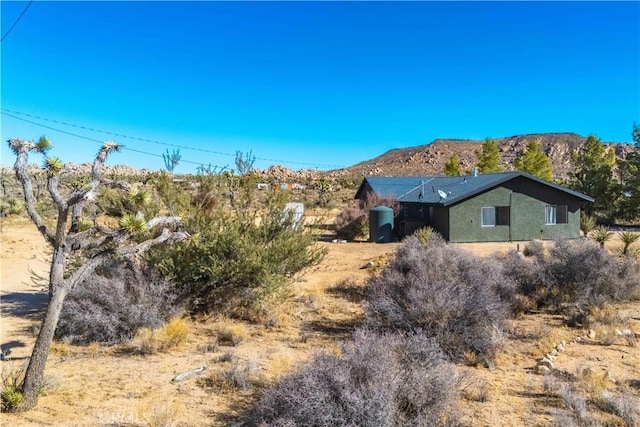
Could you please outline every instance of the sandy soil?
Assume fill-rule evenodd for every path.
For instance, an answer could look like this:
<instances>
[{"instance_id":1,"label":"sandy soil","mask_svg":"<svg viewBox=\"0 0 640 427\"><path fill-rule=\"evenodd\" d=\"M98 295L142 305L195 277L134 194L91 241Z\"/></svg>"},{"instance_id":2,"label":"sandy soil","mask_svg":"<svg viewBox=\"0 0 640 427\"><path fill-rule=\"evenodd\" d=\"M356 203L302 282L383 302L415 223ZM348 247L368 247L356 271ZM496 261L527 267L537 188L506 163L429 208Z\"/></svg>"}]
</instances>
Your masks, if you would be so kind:
<instances>
[{"instance_id":1,"label":"sandy soil","mask_svg":"<svg viewBox=\"0 0 640 427\"><path fill-rule=\"evenodd\" d=\"M0 327L0 342L3 352L10 352L11 357L15 358L28 356L35 339L33 332L34 319L40 312L47 299L47 295L42 292L42 285L33 282L33 273L42 276L47 276L50 257L44 239L32 223L25 219L12 219L3 223L2 230L0 234L0 312L1 316Z\"/></svg>"},{"instance_id":2,"label":"sandy soil","mask_svg":"<svg viewBox=\"0 0 640 427\"><path fill-rule=\"evenodd\" d=\"M0 414L0 425L15 426L151 426L228 426L235 415L255 399L255 388L243 389L210 386L234 366L248 371L253 384L268 385L306 361L318 349L338 351L340 341L348 338L362 316L362 306L359 301L335 290L336 284L347 279L359 284L397 248L397 244L377 244L353 242L342 244L321 242L329 250L326 258L294 284L293 297L274 312L273 318L263 324L252 324L224 319L198 319L190 324L192 331L185 346L178 350L146 356L134 355L123 347L105 348L99 346L77 347L55 342L47 365L45 392L36 409L26 413ZM459 405L466 424L476 426L534 426L553 425L553 418L562 408L561 401L544 390L543 377L534 374L535 361L563 339L569 341L585 332L566 328L558 316L539 313L511 321L504 349L491 369L460 366L465 391ZM34 342L33 329L47 295L30 282L29 268L42 275L47 271L45 243L33 226L24 219L4 223L0 234L2 269L2 318L0 323L3 349L9 347L13 361L0 363L4 375L22 365ZM569 376L578 374L586 367L609 372L610 379L606 386L613 390L633 381L640 382L640 348L627 346L621 339L607 346L596 339L570 345L555 362L560 372ZM244 338L236 345L216 345L217 331L224 326L233 328ZM628 327L640 332L640 303L617 306L619 312L631 318ZM503 244L459 245L480 254L516 249L516 243ZM171 381L178 373L206 365L208 369L195 378L177 384ZM639 400L638 389L630 389ZM486 400L475 397L486 392Z\"/></svg>"}]
</instances>

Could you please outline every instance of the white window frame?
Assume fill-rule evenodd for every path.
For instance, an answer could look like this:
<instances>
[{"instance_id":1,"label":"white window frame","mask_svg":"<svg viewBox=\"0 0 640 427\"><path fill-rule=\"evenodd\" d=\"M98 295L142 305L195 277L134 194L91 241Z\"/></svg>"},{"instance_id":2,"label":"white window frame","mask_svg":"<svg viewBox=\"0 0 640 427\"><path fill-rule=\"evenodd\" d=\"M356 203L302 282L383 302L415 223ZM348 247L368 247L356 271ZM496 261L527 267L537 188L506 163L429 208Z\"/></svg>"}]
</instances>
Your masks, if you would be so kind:
<instances>
[{"instance_id":1,"label":"white window frame","mask_svg":"<svg viewBox=\"0 0 640 427\"><path fill-rule=\"evenodd\" d=\"M496 225L496 208L492 206L488 206L486 207L481 207L481 227L495 227ZM486 225L484 220L485 218L485 210L491 214L487 216L487 218L491 218L492 223Z\"/></svg>"},{"instance_id":2,"label":"white window frame","mask_svg":"<svg viewBox=\"0 0 640 427\"><path fill-rule=\"evenodd\" d=\"M545 225L556 225L557 223L557 206L553 205L547 205L546 204L544 213L545 217Z\"/></svg>"}]
</instances>

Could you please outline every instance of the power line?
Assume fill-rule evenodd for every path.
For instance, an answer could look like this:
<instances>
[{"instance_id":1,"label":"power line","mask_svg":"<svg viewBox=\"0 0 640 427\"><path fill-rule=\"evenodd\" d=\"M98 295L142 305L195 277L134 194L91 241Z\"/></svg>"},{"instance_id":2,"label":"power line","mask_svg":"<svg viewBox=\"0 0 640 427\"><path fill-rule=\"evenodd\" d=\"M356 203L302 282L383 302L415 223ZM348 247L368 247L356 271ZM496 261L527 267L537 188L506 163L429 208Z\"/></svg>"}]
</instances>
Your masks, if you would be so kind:
<instances>
[{"instance_id":1,"label":"power line","mask_svg":"<svg viewBox=\"0 0 640 427\"><path fill-rule=\"evenodd\" d=\"M168 143L155 140L131 136L94 128L70 123L47 118L6 108L0 108L3 114L7 114L7 112L63 125L94 132L101 133L117 137L130 139L143 142L147 142L159 145L214 154L236 158L236 154L229 153L194 147ZM269 158L257 157L256 155L255 159L264 161L273 162L281 164L292 164L309 166L342 168L342 165L326 164L303 162Z\"/></svg>"},{"instance_id":2,"label":"power line","mask_svg":"<svg viewBox=\"0 0 640 427\"><path fill-rule=\"evenodd\" d=\"M29 8L33 2L33 0L30 0L29 2L13 24L7 31L0 39L1 43L8 35L13 29L21 19Z\"/></svg>"},{"instance_id":3,"label":"power line","mask_svg":"<svg viewBox=\"0 0 640 427\"><path fill-rule=\"evenodd\" d=\"M103 145L104 141L88 137L71 132L56 128L19 117L10 114L3 111L2 114L12 118L26 122L31 124L79 138L89 141L98 143ZM180 159L180 163L186 163L206 167L211 167L216 169L222 171L227 168L226 166L221 168L221 167L216 165L206 164L199 162L184 160ZM127 146L121 145L122 150L134 152L151 156L156 157L163 158L163 156L155 153L151 153L126 147Z\"/></svg>"}]
</instances>

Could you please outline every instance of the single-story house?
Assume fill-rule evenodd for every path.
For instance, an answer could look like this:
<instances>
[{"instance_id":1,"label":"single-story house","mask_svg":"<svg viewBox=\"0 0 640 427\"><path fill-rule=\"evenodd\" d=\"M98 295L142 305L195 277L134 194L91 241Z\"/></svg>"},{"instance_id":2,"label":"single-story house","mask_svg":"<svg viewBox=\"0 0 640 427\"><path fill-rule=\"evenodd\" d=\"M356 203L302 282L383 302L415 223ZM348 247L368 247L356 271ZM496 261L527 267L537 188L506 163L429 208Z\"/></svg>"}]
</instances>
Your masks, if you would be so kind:
<instances>
[{"instance_id":1,"label":"single-story house","mask_svg":"<svg viewBox=\"0 0 640 427\"><path fill-rule=\"evenodd\" d=\"M578 238L580 234L580 205L584 202L594 202L593 198L523 172L506 172L468 176L455 176L393 177L371 176L365 178L356 193L355 199L366 200L374 193L378 198L394 200L400 208L394 223L396 233L401 236L408 235L421 227L430 226L452 242L526 241L536 239Z\"/></svg>"}]
</instances>

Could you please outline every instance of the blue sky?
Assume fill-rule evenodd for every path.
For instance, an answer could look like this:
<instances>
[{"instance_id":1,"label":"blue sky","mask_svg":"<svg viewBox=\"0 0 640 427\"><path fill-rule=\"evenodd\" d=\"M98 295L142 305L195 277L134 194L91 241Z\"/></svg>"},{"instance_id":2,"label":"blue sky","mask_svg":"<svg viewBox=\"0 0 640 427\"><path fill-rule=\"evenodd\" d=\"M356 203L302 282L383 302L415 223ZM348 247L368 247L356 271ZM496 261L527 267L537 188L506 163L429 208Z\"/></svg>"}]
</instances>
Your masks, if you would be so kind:
<instances>
[{"instance_id":1,"label":"blue sky","mask_svg":"<svg viewBox=\"0 0 640 427\"><path fill-rule=\"evenodd\" d=\"M14 162L5 141L13 136L33 140L46 133L54 144L53 154L70 163L90 162L103 140L111 139L126 146L123 152L113 155L109 163L163 169L162 152L180 147L183 161L175 172L193 172L198 163L232 167L235 150L252 151L258 157L255 166L263 169L274 163L296 169L332 169L365 161L391 149L425 144L437 138L479 139L542 132L574 132L582 135L595 134L605 141L629 142L633 121L640 122L640 2L114 2L34 2L1 44L2 165ZM2 1L1 23L3 36L28 3ZM137 138L109 135L91 128Z\"/></svg>"}]
</instances>

